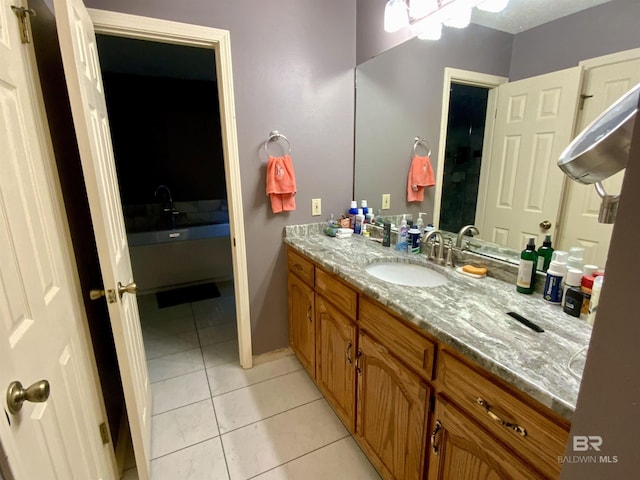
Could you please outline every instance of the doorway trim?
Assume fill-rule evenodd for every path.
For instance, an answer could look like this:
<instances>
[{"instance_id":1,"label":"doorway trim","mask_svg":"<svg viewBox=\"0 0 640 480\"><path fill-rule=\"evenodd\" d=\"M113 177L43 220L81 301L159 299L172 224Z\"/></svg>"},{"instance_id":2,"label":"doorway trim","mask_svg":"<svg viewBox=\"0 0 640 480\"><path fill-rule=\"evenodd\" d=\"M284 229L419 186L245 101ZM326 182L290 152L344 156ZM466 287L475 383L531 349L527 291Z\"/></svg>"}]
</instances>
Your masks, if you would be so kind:
<instances>
[{"instance_id":1,"label":"doorway trim","mask_svg":"<svg viewBox=\"0 0 640 480\"><path fill-rule=\"evenodd\" d=\"M248 279L240 174L231 56L230 37L229 31L207 27L96 9L88 9L96 33L145 40L211 49L215 52L216 72L220 109L225 175L231 235L235 300L238 336L240 365L244 368L252 368L252 354L251 331Z\"/></svg>"},{"instance_id":2,"label":"doorway trim","mask_svg":"<svg viewBox=\"0 0 640 480\"><path fill-rule=\"evenodd\" d=\"M445 67L444 72L441 118L438 154L437 159L433 218L435 227L439 228L444 172L445 156L451 87L452 83L483 87L493 89L500 85L508 82L509 78L447 67ZM485 139L490 138L493 130L494 115L487 115L487 121L485 125ZM496 106L496 96L489 94L487 106L487 112L495 111ZM490 145L483 141L483 158L488 158L490 154ZM482 162L480 179L484 178L482 172L483 166L488 162Z\"/></svg>"}]
</instances>

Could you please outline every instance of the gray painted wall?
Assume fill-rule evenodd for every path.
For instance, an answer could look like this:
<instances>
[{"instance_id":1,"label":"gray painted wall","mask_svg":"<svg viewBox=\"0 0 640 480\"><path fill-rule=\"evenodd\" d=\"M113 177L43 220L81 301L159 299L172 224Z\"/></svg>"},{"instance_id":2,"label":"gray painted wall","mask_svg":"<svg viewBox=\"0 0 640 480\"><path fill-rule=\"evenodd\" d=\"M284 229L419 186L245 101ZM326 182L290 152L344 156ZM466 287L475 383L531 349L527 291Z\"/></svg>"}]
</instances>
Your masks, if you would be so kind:
<instances>
[{"instance_id":1,"label":"gray painted wall","mask_svg":"<svg viewBox=\"0 0 640 480\"><path fill-rule=\"evenodd\" d=\"M637 24L640 17L640 2L636 0L616 0L577 13L515 35L509 78L513 80L525 78L575 66L582 60L640 47L640 29Z\"/></svg>"},{"instance_id":2,"label":"gray painted wall","mask_svg":"<svg viewBox=\"0 0 640 480\"><path fill-rule=\"evenodd\" d=\"M152 0L133 2L126 0L84 0L87 7L122 12L230 30L245 226L254 355L288 345L287 316L286 260L282 237L284 225L310 223L325 219L332 212L339 213L348 208L352 190L353 166L354 110L353 91L355 56L355 0L278 0L262 1L240 0ZM265 191L266 159L262 147L270 131L277 129L290 139L297 184L297 211L272 215ZM323 217L311 217L311 198L322 198Z\"/></svg>"},{"instance_id":3,"label":"gray painted wall","mask_svg":"<svg viewBox=\"0 0 640 480\"><path fill-rule=\"evenodd\" d=\"M424 41L414 38L362 64L357 67L355 192L357 199L366 199L375 210L381 208L381 193L391 193L391 210L382 212L397 214L406 212L415 215L419 212L426 212L429 217L422 217L430 223L433 218L434 189L426 189L423 203L406 203L407 174L415 136L425 137L430 143L432 152L431 159L435 171L440 160L437 156L439 144L444 68L449 67L508 77L513 35L471 24L466 30L444 29L442 39L437 42Z\"/></svg>"},{"instance_id":4,"label":"gray painted wall","mask_svg":"<svg viewBox=\"0 0 640 480\"><path fill-rule=\"evenodd\" d=\"M387 0L356 0L357 4L357 22L356 45L356 62L358 65L393 47L411 39L414 35L408 27L397 32L391 33L384 32L383 27L384 10Z\"/></svg>"}]
</instances>

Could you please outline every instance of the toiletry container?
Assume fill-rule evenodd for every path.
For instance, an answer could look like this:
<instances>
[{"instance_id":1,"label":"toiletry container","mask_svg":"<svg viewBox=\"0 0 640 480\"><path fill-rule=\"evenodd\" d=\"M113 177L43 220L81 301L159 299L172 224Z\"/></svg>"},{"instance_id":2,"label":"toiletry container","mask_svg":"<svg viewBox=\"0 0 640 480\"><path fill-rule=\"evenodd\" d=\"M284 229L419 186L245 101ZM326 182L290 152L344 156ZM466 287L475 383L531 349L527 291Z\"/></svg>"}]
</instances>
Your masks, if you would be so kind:
<instances>
[{"instance_id":1,"label":"toiletry container","mask_svg":"<svg viewBox=\"0 0 640 480\"><path fill-rule=\"evenodd\" d=\"M383 247L390 247L391 239L391 223L387 222L386 221L383 225L383 244L382 242Z\"/></svg>"},{"instance_id":2,"label":"toiletry container","mask_svg":"<svg viewBox=\"0 0 640 480\"><path fill-rule=\"evenodd\" d=\"M570 268L582 269L584 264L583 258L584 256L584 248L580 247L571 247L568 252L567 267Z\"/></svg>"},{"instance_id":3,"label":"toiletry container","mask_svg":"<svg viewBox=\"0 0 640 480\"><path fill-rule=\"evenodd\" d=\"M354 233L357 234L362 234L363 226L365 219L365 217L363 213L363 211L360 207L356 216L355 223Z\"/></svg>"},{"instance_id":4,"label":"toiletry container","mask_svg":"<svg viewBox=\"0 0 640 480\"><path fill-rule=\"evenodd\" d=\"M582 275L585 276L593 276L593 275L598 269L599 268L595 265L587 264L582 267Z\"/></svg>"},{"instance_id":5,"label":"toiletry container","mask_svg":"<svg viewBox=\"0 0 640 480\"><path fill-rule=\"evenodd\" d=\"M562 306L564 312L574 317L580 317L580 312L584 296L581 289L582 273L579 269L569 268L565 280L565 285L563 292Z\"/></svg>"},{"instance_id":6,"label":"toiletry container","mask_svg":"<svg viewBox=\"0 0 640 480\"><path fill-rule=\"evenodd\" d=\"M420 230L416 227L414 227L410 229L409 228L408 233L409 242L408 251L414 254L420 253Z\"/></svg>"},{"instance_id":7,"label":"toiletry container","mask_svg":"<svg viewBox=\"0 0 640 480\"><path fill-rule=\"evenodd\" d=\"M351 203L348 213L350 221L350 228L355 230L355 224L356 216L358 213L357 203L354 199Z\"/></svg>"},{"instance_id":8,"label":"toiletry container","mask_svg":"<svg viewBox=\"0 0 640 480\"><path fill-rule=\"evenodd\" d=\"M552 259L546 274L545 284L543 292L543 299L548 302L560 305L562 300L563 288L563 280L567 273L567 252L561 251L554 251L552 255Z\"/></svg>"},{"instance_id":9,"label":"toiletry container","mask_svg":"<svg viewBox=\"0 0 640 480\"><path fill-rule=\"evenodd\" d=\"M536 268L538 271L547 272L551 261L554 250L552 247L551 235L547 234L544 241L542 246L537 250L538 256L537 264Z\"/></svg>"},{"instance_id":10,"label":"toiletry container","mask_svg":"<svg viewBox=\"0 0 640 480\"><path fill-rule=\"evenodd\" d=\"M583 293L583 300L580 313L580 318L587 321L589 311L590 301L592 293L592 289L595 277L591 276L583 276L581 283L581 289Z\"/></svg>"},{"instance_id":11,"label":"toiletry container","mask_svg":"<svg viewBox=\"0 0 640 480\"><path fill-rule=\"evenodd\" d=\"M589 307L589 312L587 318L587 324L594 325L601 291L604 279L604 276L600 275L595 277L592 289L592 292Z\"/></svg>"},{"instance_id":12,"label":"toiletry container","mask_svg":"<svg viewBox=\"0 0 640 480\"><path fill-rule=\"evenodd\" d=\"M535 248L535 238L531 237L526 247L521 253L519 264L516 286L519 293L531 294L533 291L536 273L537 255Z\"/></svg>"},{"instance_id":13,"label":"toiletry container","mask_svg":"<svg viewBox=\"0 0 640 480\"><path fill-rule=\"evenodd\" d=\"M405 213L403 214L401 224L398 231L398 237L396 245L396 249L402 251L407 251L408 227Z\"/></svg>"},{"instance_id":14,"label":"toiletry container","mask_svg":"<svg viewBox=\"0 0 640 480\"><path fill-rule=\"evenodd\" d=\"M361 204L360 208L362 208L363 212L363 213L365 216L369 213L369 209L367 204L367 200L361 200Z\"/></svg>"}]
</instances>

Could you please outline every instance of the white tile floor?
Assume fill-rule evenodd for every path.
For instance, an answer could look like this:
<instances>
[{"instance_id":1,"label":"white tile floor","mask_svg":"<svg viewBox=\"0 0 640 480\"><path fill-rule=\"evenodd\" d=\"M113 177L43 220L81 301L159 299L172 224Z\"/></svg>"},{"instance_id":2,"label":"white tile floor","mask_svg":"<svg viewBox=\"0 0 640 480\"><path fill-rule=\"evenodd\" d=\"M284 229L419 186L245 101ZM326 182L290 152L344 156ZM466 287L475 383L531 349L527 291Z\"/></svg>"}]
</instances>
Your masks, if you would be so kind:
<instances>
[{"instance_id":1,"label":"white tile floor","mask_svg":"<svg viewBox=\"0 0 640 480\"><path fill-rule=\"evenodd\" d=\"M231 285L222 285L220 298L158 309L154 294L138 297L144 339L153 395L151 480L279 479L332 480L380 479L380 477L338 419L295 357L287 353L247 371L239 366L233 290ZM129 464L123 478L127 480L137 480L136 468Z\"/></svg>"}]
</instances>

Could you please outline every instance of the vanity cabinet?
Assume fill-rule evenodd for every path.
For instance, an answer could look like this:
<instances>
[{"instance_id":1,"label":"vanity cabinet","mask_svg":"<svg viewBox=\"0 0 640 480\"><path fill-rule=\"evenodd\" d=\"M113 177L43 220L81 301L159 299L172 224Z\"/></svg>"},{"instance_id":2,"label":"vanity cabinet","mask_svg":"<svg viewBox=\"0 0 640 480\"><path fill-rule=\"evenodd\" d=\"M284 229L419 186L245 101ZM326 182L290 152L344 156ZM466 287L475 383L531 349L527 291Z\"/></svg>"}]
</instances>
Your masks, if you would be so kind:
<instances>
[{"instance_id":1,"label":"vanity cabinet","mask_svg":"<svg viewBox=\"0 0 640 480\"><path fill-rule=\"evenodd\" d=\"M314 268L312 263L298 255L294 254L289 256L289 273L287 283L288 299L289 342L299 360L311 377L315 379L315 322L313 280ZM297 272L299 275L291 275L292 271Z\"/></svg>"},{"instance_id":2,"label":"vanity cabinet","mask_svg":"<svg viewBox=\"0 0 640 480\"><path fill-rule=\"evenodd\" d=\"M357 328L355 322L321 296L317 294L316 299L316 384L341 420L352 434L355 430L355 393L356 389L355 376L355 366L357 346Z\"/></svg>"},{"instance_id":3,"label":"vanity cabinet","mask_svg":"<svg viewBox=\"0 0 640 480\"><path fill-rule=\"evenodd\" d=\"M424 381L401 363L383 346L361 330L359 337L359 344L356 363L357 377L357 425L355 438L384 478L395 479L418 480L423 478L424 460L425 429L430 389Z\"/></svg>"},{"instance_id":4,"label":"vanity cabinet","mask_svg":"<svg viewBox=\"0 0 640 480\"><path fill-rule=\"evenodd\" d=\"M524 479L539 480L541 476L519 458L506 448L455 406L444 397L438 396L436 400L433 427L428 448L430 453L428 473L429 480L475 479Z\"/></svg>"},{"instance_id":5,"label":"vanity cabinet","mask_svg":"<svg viewBox=\"0 0 640 480\"><path fill-rule=\"evenodd\" d=\"M556 459L564 454L570 427L569 422L463 356L451 347L441 344L417 327L292 249L288 248L289 323L291 346L329 403L384 479L402 480L443 479L466 480L500 478L559 478L561 465Z\"/></svg>"}]
</instances>

